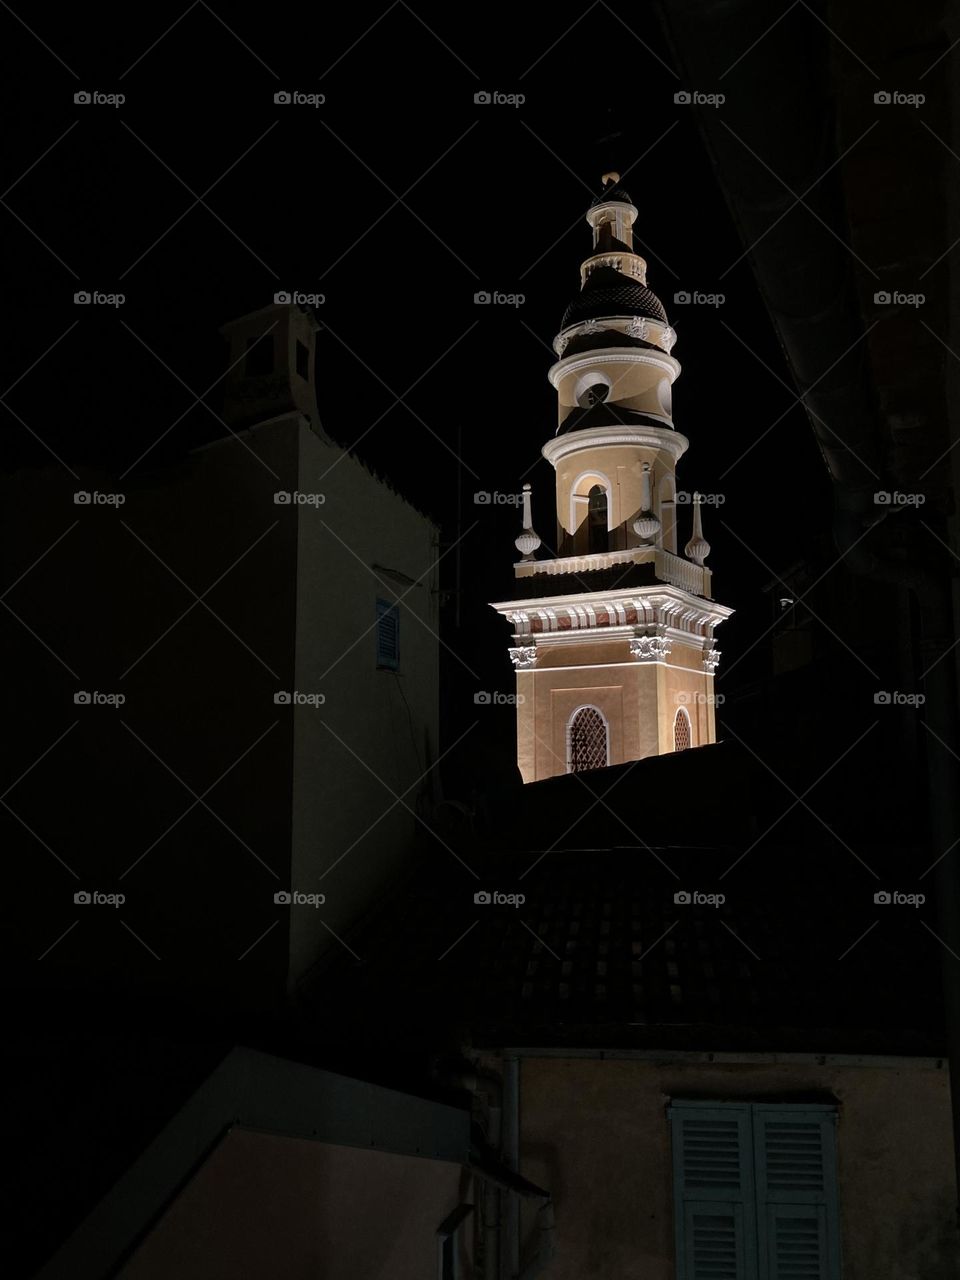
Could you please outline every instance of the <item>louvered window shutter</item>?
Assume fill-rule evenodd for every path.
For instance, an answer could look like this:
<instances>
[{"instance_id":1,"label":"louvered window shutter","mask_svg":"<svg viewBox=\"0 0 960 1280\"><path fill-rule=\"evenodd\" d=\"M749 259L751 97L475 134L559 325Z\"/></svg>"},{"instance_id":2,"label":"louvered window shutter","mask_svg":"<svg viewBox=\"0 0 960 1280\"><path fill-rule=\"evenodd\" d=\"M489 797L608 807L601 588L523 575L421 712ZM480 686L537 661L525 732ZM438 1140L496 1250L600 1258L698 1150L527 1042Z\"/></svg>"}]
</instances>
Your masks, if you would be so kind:
<instances>
[{"instance_id":1,"label":"louvered window shutter","mask_svg":"<svg viewBox=\"0 0 960 1280\"><path fill-rule=\"evenodd\" d=\"M758 1280L753 1162L750 1105L716 1107L677 1103L670 1108L675 1186L677 1280Z\"/></svg>"},{"instance_id":2,"label":"louvered window shutter","mask_svg":"<svg viewBox=\"0 0 960 1280\"><path fill-rule=\"evenodd\" d=\"M757 1225L761 1280L840 1280L838 1197L836 1179L836 1113L834 1109L785 1105L766 1107L755 1105L753 1119L757 1200Z\"/></svg>"},{"instance_id":3,"label":"louvered window shutter","mask_svg":"<svg viewBox=\"0 0 960 1280\"><path fill-rule=\"evenodd\" d=\"M376 634L377 649L376 660L377 667L395 670L399 668L399 615L397 607L381 599L377 599L376 604L377 627Z\"/></svg>"}]
</instances>

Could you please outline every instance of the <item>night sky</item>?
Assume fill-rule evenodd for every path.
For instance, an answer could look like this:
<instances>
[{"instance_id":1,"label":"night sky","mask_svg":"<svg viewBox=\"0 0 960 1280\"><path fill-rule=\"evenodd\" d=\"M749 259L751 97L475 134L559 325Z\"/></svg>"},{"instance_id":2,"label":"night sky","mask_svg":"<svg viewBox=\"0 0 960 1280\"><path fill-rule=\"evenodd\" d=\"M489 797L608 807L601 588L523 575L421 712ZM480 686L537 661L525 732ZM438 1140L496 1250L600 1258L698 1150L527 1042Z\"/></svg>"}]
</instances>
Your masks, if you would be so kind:
<instances>
[{"instance_id":1,"label":"night sky","mask_svg":"<svg viewBox=\"0 0 960 1280\"><path fill-rule=\"evenodd\" d=\"M346 11L331 28L328 12L291 5L251 28L198 3L186 10L71 25L10 33L20 76L3 84L9 123L6 264L11 315L3 460L10 469L97 463L146 485L198 443L222 434L219 380L227 365L219 325L269 303L279 288L322 293L317 379L323 425L441 524L445 556L445 655L447 731L456 733L472 716L471 690L511 688L506 629L486 601L510 597L517 508L474 504L475 491L516 493L525 479L534 485L534 521L547 553L554 539L553 472L539 452L557 424L555 397L546 377L564 308L579 287L578 266L591 249L584 215L606 169L618 169L640 212L635 230L651 283L678 333L674 420L691 445L679 468L679 488L723 495L723 507L704 510L717 598L738 610L721 635L721 648L733 653L772 618L764 584L806 546L811 520L827 528L828 480L689 108L673 101L681 86L655 23L634 34L603 4L564 34L519 29L510 6L493 6L465 32L450 21L429 25L398 2L378 19ZM496 750L511 754L512 711L487 716ZM75 307L78 289L124 294L122 306ZM521 306L475 306L477 291L524 295ZM722 306L675 304L679 292L724 295ZM325 95L322 105L273 103L279 91ZM72 102L77 91L126 95L122 104ZM524 96L522 104L474 102L479 92ZM738 670L748 679L763 650Z\"/></svg>"},{"instance_id":2,"label":"night sky","mask_svg":"<svg viewBox=\"0 0 960 1280\"><path fill-rule=\"evenodd\" d=\"M502 3L417 14L401 0L383 8L282 3L248 12L195 2L187 6L103 6L0 14L8 65L0 83L6 140L0 214L7 327L0 413L0 467L7 482L64 488L63 475L96 467L109 487L172 491L191 449L229 434L220 414L227 353L219 327L270 304L279 290L319 293L316 379L322 427L439 524L442 545L441 750L471 730L442 766L444 795L455 798L517 782L514 708L475 706L476 691L513 691L509 629L488 604L513 596L517 506L474 501L476 492L511 494L532 483L534 525L549 556L555 539L554 472L539 452L557 427L552 344L592 243L584 213L613 169L636 204L635 247L677 333L673 423L691 444L678 466L678 490L713 495L703 514L715 597L737 613L719 629L718 724L745 733L760 769L772 744L794 753L807 787L879 716L850 616L879 648L873 616L858 596L831 540L832 485L690 107L674 100L680 91L723 87L682 83L653 9L596 3L579 13ZM927 745L907 712L890 714L872 739L868 786L850 782L860 758L831 773L799 830L833 852L819 815L881 831L895 807L911 839L923 840L925 815L905 780ZM31 851L15 868L31 886L4 995L22 1002L24 1044L63 1026L36 992L38 954L56 935L45 892L63 914L71 885L11 816L6 828ZM792 566L824 574L815 657L778 703L778 731L762 732L773 664L769 633ZM18 805L42 835L75 797L74 837L96 857L121 828L82 769L109 791L93 753L72 776L33 774ZM6 777L13 783L66 724L62 706L45 722L17 670L6 684ZM22 619L50 618L57 586L55 556L31 571L42 545L22 545L8 521L4 581ZM118 575L109 617L60 618L42 638L69 651L72 630L114 626L130 583ZM154 961L137 952L125 969L103 945L118 986L127 982L153 1033L146 980ZM68 1017L87 1018L72 994L86 979L79 945L50 981ZM69 696L64 673L35 650L38 707ZM48 1140L77 1113L64 1097L44 1113ZM76 517L68 497L49 516L49 543ZM57 1062L33 1085L38 1108L66 1069ZM824 668L847 699L835 713L818 683ZM122 305L75 305L79 291L123 296ZM785 32L816 20L802 4L782 18ZM476 305L476 293L523 296L521 305ZM773 811L790 804L777 779L764 779ZM895 625L907 653L915 620L902 608ZM678 549L690 536L690 507L678 506ZM677 293L721 296L719 305L677 303ZM129 1026L106 1009L102 1022L120 1039ZM138 796L121 797L130 823L139 825ZM838 79L848 52L830 44ZM130 1034L130 1059L152 1057ZM21 646L23 623L3 619ZM70 1173L63 1173L60 1196L71 1201ZM275 102L277 93L324 101ZM24 1107L23 1146L33 1141ZM861 869L837 855L851 879Z\"/></svg>"}]
</instances>

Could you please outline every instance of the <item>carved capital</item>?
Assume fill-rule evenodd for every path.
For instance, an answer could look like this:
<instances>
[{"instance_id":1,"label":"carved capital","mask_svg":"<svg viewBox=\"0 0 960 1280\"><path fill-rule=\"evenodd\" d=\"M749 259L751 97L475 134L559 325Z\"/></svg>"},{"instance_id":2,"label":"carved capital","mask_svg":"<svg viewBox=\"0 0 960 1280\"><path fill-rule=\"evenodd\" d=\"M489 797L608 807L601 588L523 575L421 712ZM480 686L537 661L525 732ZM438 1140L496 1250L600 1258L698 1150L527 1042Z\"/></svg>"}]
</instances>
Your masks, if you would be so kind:
<instances>
[{"instance_id":1,"label":"carved capital","mask_svg":"<svg viewBox=\"0 0 960 1280\"><path fill-rule=\"evenodd\" d=\"M533 668L536 662L536 650L535 646L525 646L521 647L511 647L508 651L515 668L519 670L523 670Z\"/></svg>"},{"instance_id":2,"label":"carved capital","mask_svg":"<svg viewBox=\"0 0 960 1280\"><path fill-rule=\"evenodd\" d=\"M703 659L703 664L704 670L711 674L715 672L719 663L721 654L719 650L713 646L704 650Z\"/></svg>"},{"instance_id":3,"label":"carved capital","mask_svg":"<svg viewBox=\"0 0 960 1280\"><path fill-rule=\"evenodd\" d=\"M652 662L663 661L670 655L670 644L666 634L666 627L661 624L634 636L630 641L630 653L636 660Z\"/></svg>"}]
</instances>

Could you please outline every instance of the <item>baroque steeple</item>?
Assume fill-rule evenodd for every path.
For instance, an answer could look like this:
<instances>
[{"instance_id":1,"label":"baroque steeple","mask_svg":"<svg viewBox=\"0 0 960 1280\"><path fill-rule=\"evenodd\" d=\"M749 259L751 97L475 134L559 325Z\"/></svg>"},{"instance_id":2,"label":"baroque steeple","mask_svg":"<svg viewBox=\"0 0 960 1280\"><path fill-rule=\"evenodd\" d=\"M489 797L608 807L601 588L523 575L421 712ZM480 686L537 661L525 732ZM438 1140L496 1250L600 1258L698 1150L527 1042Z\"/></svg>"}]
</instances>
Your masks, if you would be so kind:
<instances>
[{"instance_id":1,"label":"baroque steeple","mask_svg":"<svg viewBox=\"0 0 960 1280\"><path fill-rule=\"evenodd\" d=\"M552 559L536 559L541 540L533 531L530 486L524 486L523 527L516 544L523 557L514 565L517 598L493 605L513 626L518 694L518 765L525 782L581 768L583 760L611 764L716 741L713 682L718 655L713 643L713 630L733 612L712 599L712 574L703 564L710 549L702 534L699 494L693 508L693 528L683 556L678 553L678 494L675 470L689 443L673 426L672 388L681 368L671 353L677 338L660 300L648 285L646 260L634 250L634 226L639 212L615 173L609 173L586 214L593 249L580 266L580 288L564 313L553 347L558 358L547 375L557 394L557 425L541 452L555 469L556 553Z\"/></svg>"}]
</instances>

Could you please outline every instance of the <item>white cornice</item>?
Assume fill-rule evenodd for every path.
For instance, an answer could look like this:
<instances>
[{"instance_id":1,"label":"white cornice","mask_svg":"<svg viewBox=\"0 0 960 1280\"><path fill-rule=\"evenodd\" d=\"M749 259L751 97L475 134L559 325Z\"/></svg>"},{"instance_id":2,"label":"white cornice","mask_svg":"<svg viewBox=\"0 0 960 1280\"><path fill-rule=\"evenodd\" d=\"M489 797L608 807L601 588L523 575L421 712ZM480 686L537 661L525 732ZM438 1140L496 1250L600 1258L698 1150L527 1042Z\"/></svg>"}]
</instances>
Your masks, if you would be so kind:
<instances>
[{"instance_id":1,"label":"white cornice","mask_svg":"<svg viewBox=\"0 0 960 1280\"><path fill-rule=\"evenodd\" d=\"M634 445L666 450L676 463L689 447L689 440L674 429L635 425L618 425L616 426L587 428L582 430L575 430L549 440L542 448L542 454L554 467L566 456L587 449L604 446L619 445Z\"/></svg>"},{"instance_id":2,"label":"white cornice","mask_svg":"<svg viewBox=\"0 0 960 1280\"><path fill-rule=\"evenodd\" d=\"M601 212L610 209L632 213L631 224L638 215L638 209L631 203L617 200L601 201L590 207L585 216L585 220L592 226Z\"/></svg>"},{"instance_id":3,"label":"white cornice","mask_svg":"<svg viewBox=\"0 0 960 1280\"><path fill-rule=\"evenodd\" d=\"M633 363L653 365L663 370L670 379L671 383L680 375L681 367L677 360L664 352L652 351L647 348L640 349L611 347L596 350L566 357L554 364L547 373L552 386L556 389L561 378L577 371L608 363ZM602 323L602 318L595 323Z\"/></svg>"},{"instance_id":4,"label":"white cornice","mask_svg":"<svg viewBox=\"0 0 960 1280\"><path fill-rule=\"evenodd\" d=\"M588 592L542 597L527 598L491 603L492 607L504 617L522 614L545 614L559 610L570 611L578 606L629 607L642 610L646 608L683 608L689 617L717 625L734 614L733 608L694 595L679 588L660 584L654 587L635 587L631 589ZM612 636L618 628L609 625L600 627L574 628L572 634L599 633ZM636 624L626 624L628 630L632 635Z\"/></svg>"}]
</instances>

